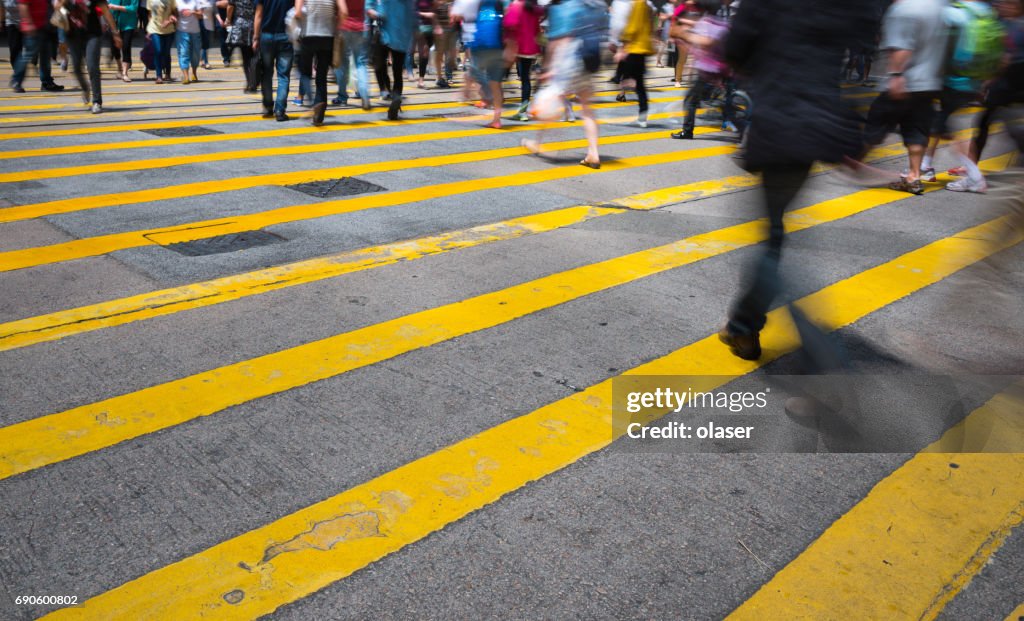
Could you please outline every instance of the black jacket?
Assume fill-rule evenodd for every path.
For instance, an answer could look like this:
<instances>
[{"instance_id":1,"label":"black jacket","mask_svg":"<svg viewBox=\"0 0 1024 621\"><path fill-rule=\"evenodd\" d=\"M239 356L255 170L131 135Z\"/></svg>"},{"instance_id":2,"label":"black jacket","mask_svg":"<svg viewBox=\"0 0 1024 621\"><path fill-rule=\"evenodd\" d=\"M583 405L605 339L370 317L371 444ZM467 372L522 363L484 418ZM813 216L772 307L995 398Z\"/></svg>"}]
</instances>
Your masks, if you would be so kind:
<instances>
[{"instance_id":1,"label":"black jacket","mask_svg":"<svg viewBox=\"0 0 1024 621\"><path fill-rule=\"evenodd\" d=\"M752 97L753 108L748 136L746 159L749 170L762 170L766 165L840 161L844 155L859 156L862 147L859 120L856 114L841 102L839 80L844 50L856 44L873 27L871 3L861 0L743 0L726 41L726 59L738 73Z\"/></svg>"}]
</instances>

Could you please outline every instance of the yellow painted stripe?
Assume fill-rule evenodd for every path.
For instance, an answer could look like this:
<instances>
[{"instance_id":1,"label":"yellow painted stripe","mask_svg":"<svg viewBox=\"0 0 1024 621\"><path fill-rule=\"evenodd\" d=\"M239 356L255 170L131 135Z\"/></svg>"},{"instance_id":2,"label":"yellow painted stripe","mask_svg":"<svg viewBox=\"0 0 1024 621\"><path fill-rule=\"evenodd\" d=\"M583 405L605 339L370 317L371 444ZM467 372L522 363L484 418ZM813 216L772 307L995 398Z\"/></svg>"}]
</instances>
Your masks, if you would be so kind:
<instances>
[{"instance_id":1,"label":"yellow painted stripe","mask_svg":"<svg viewBox=\"0 0 1024 621\"><path fill-rule=\"evenodd\" d=\"M611 379L442 449L346 491L87 600L82 607L58 610L44 619L128 619L155 618L254 619L315 592L538 479L548 475L608 445L613 440ZM909 253L803 298L799 304L829 329L838 329L940 280L997 250L980 240L996 225L991 221ZM797 348L795 333L782 308L769 313L769 324L763 334L766 354L760 363L737 360L712 335L654 361L631 369L626 375L688 375L709 377L707 391ZM516 314L528 311L529 290L513 295L484 296L491 303L483 312L504 315L508 306L520 307ZM252 369L248 383L274 380ZM550 296L557 290L555 280L542 283ZM344 357L346 349L334 349L335 357ZM634 269L645 269L634 254ZM584 282L563 283L574 289ZM472 321L469 308L465 308L465 320ZM592 278L601 279L604 272L595 272Z\"/></svg>"},{"instance_id":2,"label":"yellow painted stripe","mask_svg":"<svg viewBox=\"0 0 1024 621\"><path fill-rule=\"evenodd\" d=\"M67 336L167 315L186 310L213 305L278 289L449 251L546 231L621 212L617 210L577 206L423 238L376 246L315 259L128 297L0 324L0 351L56 340ZM741 175L680 185L634 195L603 203L638 210L647 210L749 188L757 184L760 178L753 175ZM887 149L872 152L872 157L887 156ZM1007 161L998 158L982 163L987 166Z\"/></svg>"},{"instance_id":3,"label":"yellow painted stripe","mask_svg":"<svg viewBox=\"0 0 1024 621\"><path fill-rule=\"evenodd\" d=\"M733 620L846 619L899 619L932 620L970 581L1024 518L1024 454L1017 452L1024 443L1024 383L1019 382L1003 393L999 394L875 486L867 496L831 526L818 539L727 618ZM995 444L984 453L943 453L951 447L958 447L966 431L975 426L985 429ZM962 248L963 252L988 251L980 248Z\"/></svg>"},{"instance_id":4,"label":"yellow painted stripe","mask_svg":"<svg viewBox=\"0 0 1024 621\"><path fill-rule=\"evenodd\" d=\"M0 324L0 352L59 339L68 336L221 303L278 289L390 264L398 260L407 261L438 253L546 231L621 212L587 206L578 206L413 240L381 245L291 264L133 296ZM603 204L638 210L647 210L749 188L757 184L760 178L753 175L741 175L663 188L610 201ZM887 149L872 152L872 157L887 156ZM985 161L986 166L1002 160Z\"/></svg>"},{"instance_id":5,"label":"yellow painted stripe","mask_svg":"<svg viewBox=\"0 0 1024 621\"><path fill-rule=\"evenodd\" d=\"M635 253L570 270L498 291L220 368L117 397L0 429L0 479L100 449L241 403L337 375L452 338L491 327L577 298L764 241L766 234L763 220L755 220ZM908 197L905 193L873 188L791 212L785 217L788 230L795 231L834 221ZM310 368L308 360L320 361Z\"/></svg>"},{"instance_id":6,"label":"yellow painted stripe","mask_svg":"<svg viewBox=\"0 0 1024 621\"><path fill-rule=\"evenodd\" d=\"M205 153L183 156L170 156L136 160L0 173L0 183L17 182L52 178L166 168L184 165L225 161L250 158L258 158L326 152L350 149L445 140L513 132L536 131L538 126L523 124L500 129L478 128L419 134L409 134L366 139L276 147ZM634 117L620 117L616 119L606 119L600 122L605 124ZM700 128L700 133L714 133L715 128ZM650 115L652 120L670 115ZM116 150L117 146L107 145L106 150ZM0 215L1 223L4 216Z\"/></svg>"},{"instance_id":7,"label":"yellow painted stripe","mask_svg":"<svg viewBox=\"0 0 1024 621\"><path fill-rule=\"evenodd\" d=\"M162 121L147 123L135 123L94 127L80 127L50 130L0 133L0 141L5 140L82 135L192 126L198 123L216 125L266 121L260 114L229 117L197 117L179 121ZM446 109L465 109L465 105L460 102L416 104L402 106L405 111L415 111ZM330 110L327 115L333 117L353 115L362 115L386 110L386 107L375 107L369 113L360 109ZM633 102L610 102L597 104L591 107L598 109L633 106ZM651 98L649 102L675 101L677 97ZM409 122L409 120L388 122L393 127ZM96 120L96 115L82 114L79 118ZM429 119L436 122L452 120L450 119ZM38 121L40 117L33 117Z\"/></svg>"},{"instance_id":8,"label":"yellow painted stripe","mask_svg":"<svg viewBox=\"0 0 1024 621\"><path fill-rule=\"evenodd\" d=\"M733 146L703 148L627 158L610 162L597 171L578 165L425 186L402 191L377 193L339 200L290 206L246 215L192 222L180 225L91 237L52 245L11 251L0 253L0 272L95 256L126 249L152 245L164 245L259 229L269 226L377 208L417 202L492 189L501 189L581 176L670 163L731 153ZM364 166L347 167L346 172L320 176L320 170L316 176L289 181L295 183L321 178L356 174ZM568 141L564 143L550 143L555 148L572 148L585 146L585 141ZM437 158L435 165L442 165L440 160L455 163L468 160L462 156ZM524 154L525 150L519 147L509 149L504 157ZM159 200L159 190L153 190L153 200ZM395 169L402 169L404 162L394 162ZM607 142L615 143L619 137L614 137Z\"/></svg>"},{"instance_id":9,"label":"yellow painted stripe","mask_svg":"<svg viewBox=\"0 0 1024 621\"><path fill-rule=\"evenodd\" d=\"M1022 604L1013 611L1006 617L1005 621L1024 621L1024 604Z\"/></svg>"}]
</instances>

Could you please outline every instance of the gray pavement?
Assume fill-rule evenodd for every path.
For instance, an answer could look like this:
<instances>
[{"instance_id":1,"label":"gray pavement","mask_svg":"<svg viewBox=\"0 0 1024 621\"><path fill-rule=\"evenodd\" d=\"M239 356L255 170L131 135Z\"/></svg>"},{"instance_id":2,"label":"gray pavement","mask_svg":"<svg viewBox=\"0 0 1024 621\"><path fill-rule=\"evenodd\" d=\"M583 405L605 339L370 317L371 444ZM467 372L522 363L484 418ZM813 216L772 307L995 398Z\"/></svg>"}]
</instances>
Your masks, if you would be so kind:
<instances>
[{"instance_id":1,"label":"gray pavement","mask_svg":"<svg viewBox=\"0 0 1024 621\"><path fill-rule=\"evenodd\" d=\"M717 331L755 246L637 280L317 382L313 382L0 481L0 619L35 619L57 607L14 605L18 595L70 594L86 600L458 442L706 337ZM273 619L720 619L742 604L911 455L907 454L630 454L612 445L540 479L333 584L272 613ZM758 189L752 188L699 200L671 200L659 210L623 212L523 238L499 241L0 352L0 425L5 427L631 253L758 218ZM193 258L156 245L0 273L0 323L162 289L578 205L598 205L637 193L742 174L734 158L722 155L467 193L267 226L285 242ZM218 120L259 113L255 98L240 94L240 68L201 73L199 87L236 87L232 90L130 94L155 88L151 82L110 83L108 114L84 116L72 90L56 98L33 93L0 101L0 140L10 151L109 143L103 151L0 160L2 173L135 160L475 129L482 123L461 118L288 136L130 149L116 146L154 136L109 125L190 119L227 134L306 127L306 120L222 123ZM1020 343L1024 319L1013 304L1024 284L1023 248L998 254L1001 281L991 297L963 293L986 276L985 265L972 267L874 312L838 333L856 368L886 375L910 368L1009 376L1024 374ZM803 296L997 216L1006 206L982 197L939 191L899 200L789 236L785 252L791 298ZM485 135L303 154L251 158L0 184L0 199L13 206L176 185L514 147L527 132L492 132ZM221 193L211 184L209 193L80 211L0 224L0 253L117 233L328 202L273 184ZM942 619L1001 618L1024 600L1020 586L1022 537L1018 528L971 584L942 611ZM457 181L572 167L584 150L576 148L554 161L522 156L357 175L392 192ZM654 139L602 147L606 161L735 143L733 136L721 132L688 144L666 139L671 120L661 120L645 131L621 122L602 126L602 137L648 132ZM813 177L792 208L808 206L860 191L833 172ZM407 87L413 103L451 105L421 112L409 105L405 119L468 111L455 92ZM88 128L91 134L5 139L7 133ZM794 353L754 373L792 373L801 368ZM549 140L581 139L575 124L552 130ZM68 110L4 110L42 102L70 105ZM675 97L667 71L655 70L651 82ZM633 115L630 105L602 109L602 117ZM327 119L380 121L380 111ZM993 137L992 155L1010 150L1006 137ZM977 390L967 400L973 408L993 395ZM896 157L878 165L896 171L904 162ZM943 149L936 168L956 163ZM117 105L127 99L153 99L153 104ZM191 98L196 104L159 104L173 98Z\"/></svg>"}]
</instances>

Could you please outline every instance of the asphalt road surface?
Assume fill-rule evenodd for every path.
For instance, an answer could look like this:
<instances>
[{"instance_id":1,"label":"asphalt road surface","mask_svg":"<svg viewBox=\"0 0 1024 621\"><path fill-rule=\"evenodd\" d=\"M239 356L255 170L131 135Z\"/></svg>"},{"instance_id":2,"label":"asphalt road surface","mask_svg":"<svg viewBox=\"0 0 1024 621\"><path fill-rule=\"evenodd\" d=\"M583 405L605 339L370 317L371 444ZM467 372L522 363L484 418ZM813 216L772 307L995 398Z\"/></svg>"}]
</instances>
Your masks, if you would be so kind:
<instances>
[{"instance_id":1,"label":"asphalt road surface","mask_svg":"<svg viewBox=\"0 0 1024 621\"><path fill-rule=\"evenodd\" d=\"M694 141L671 140L683 97L666 70L653 69L650 127L635 126L636 104L600 91L602 168L579 167L584 151L580 123L553 123L543 158L519 147L538 124L510 121L497 131L454 90L408 86L401 122L386 122L383 108L331 106L324 127L311 127L307 110L290 103L291 122L261 119L258 96L243 94L238 66L201 71L198 84L124 83L105 73L103 114L89 114L70 74L55 73L68 91L46 94L30 76L25 95L0 92L0 619L721 619L1015 619L1024 614L1024 385L1022 237L1001 219L1020 207L1007 138L998 133L984 155L992 189L987 196L947 192L939 181L922 197L856 185L834 170L819 168L791 207L785 254L786 294L768 320L760 362L735 359L715 336L763 237L757 180L741 169L736 136L707 119ZM846 367L810 389L851 419L785 414L808 368L783 302L793 300L827 332ZM621 406L637 376L641 385L756 395L765 406L672 412L648 406L627 432ZM668 423L706 430L684 438L643 440L629 434ZM896 135L872 159L886 171L904 167ZM742 419L751 438L695 437ZM869 88L843 89L854 106L871 102ZM945 146L936 159L939 171L958 163ZM510 116L519 91L514 77L505 87Z\"/></svg>"}]
</instances>

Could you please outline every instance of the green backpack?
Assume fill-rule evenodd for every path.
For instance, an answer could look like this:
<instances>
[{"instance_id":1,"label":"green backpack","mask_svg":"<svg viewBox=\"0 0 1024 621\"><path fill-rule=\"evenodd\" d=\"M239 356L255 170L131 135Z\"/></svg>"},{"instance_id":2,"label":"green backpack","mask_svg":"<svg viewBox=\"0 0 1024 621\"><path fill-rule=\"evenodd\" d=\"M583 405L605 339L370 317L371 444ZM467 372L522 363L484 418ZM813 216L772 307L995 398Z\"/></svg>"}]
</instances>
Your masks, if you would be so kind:
<instances>
[{"instance_id":1,"label":"green backpack","mask_svg":"<svg viewBox=\"0 0 1024 621\"><path fill-rule=\"evenodd\" d=\"M969 22L958 31L950 60L950 71L953 75L985 80L994 76L999 70L1005 48L1005 30L993 11L977 12L971 7L961 2L954 2L950 6L966 11L970 16Z\"/></svg>"}]
</instances>

